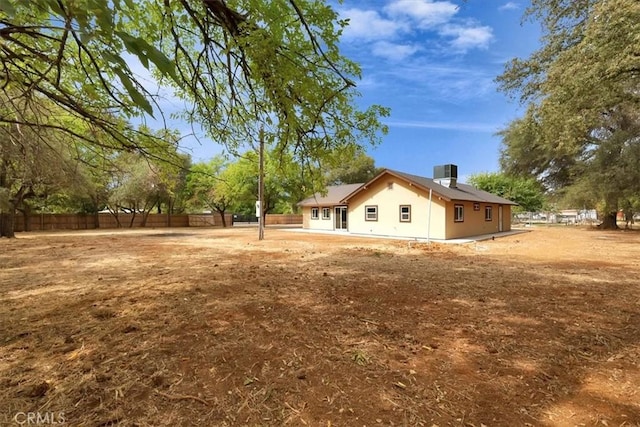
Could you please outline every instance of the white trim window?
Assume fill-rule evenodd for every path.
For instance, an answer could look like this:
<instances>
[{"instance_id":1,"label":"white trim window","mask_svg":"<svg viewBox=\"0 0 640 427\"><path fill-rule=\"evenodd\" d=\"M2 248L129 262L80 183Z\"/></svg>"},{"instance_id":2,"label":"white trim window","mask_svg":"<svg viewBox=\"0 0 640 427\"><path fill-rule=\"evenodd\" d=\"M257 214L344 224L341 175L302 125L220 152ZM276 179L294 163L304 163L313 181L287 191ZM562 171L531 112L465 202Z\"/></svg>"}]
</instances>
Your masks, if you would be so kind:
<instances>
[{"instance_id":1,"label":"white trim window","mask_svg":"<svg viewBox=\"0 0 640 427\"><path fill-rule=\"evenodd\" d=\"M454 222L463 222L464 220L464 206L459 204L455 204L457 205L454 205Z\"/></svg>"},{"instance_id":2,"label":"white trim window","mask_svg":"<svg viewBox=\"0 0 640 427\"><path fill-rule=\"evenodd\" d=\"M324 220L328 220L330 219L330 215L331 209L327 207L323 207L325 208L322 208L322 219Z\"/></svg>"},{"instance_id":3,"label":"white trim window","mask_svg":"<svg viewBox=\"0 0 640 427\"><path fill-rule=\"evenodd\" d=\"M319 209L318 207L315 207L311 208L311 218L312 220L316 220L319 219Z\"/></svg>"},{"instance_id":4,"label":"white trim window","mask_svg":"<svg viewBox=\"0 0 640 427\"><path fill-rule=\"evenodd\" d=\"M399 217L400 222L411 222L411 205L400 205L400 219Z\"/></svg>"},{"instance_id":5,"label":"white trim window","mask_svg":"<svg viewBox=\"0 0 640 427\"><path fill-rule=\"evenodd\" d=\"M490 206L485 206L485 221L492 221L492 207Z\"/></svg>"},{"instance_id":6,"label":"white trim window","mask_svg":"<svg viewBox=\"0 0 640 427\"><path fill-rule=\"evenodd\" d=\"M370 206L365 206L365 220L368 221L377 221L378 219L378 206L376 205L368 205Z\"/></svg>"}]
</instances>

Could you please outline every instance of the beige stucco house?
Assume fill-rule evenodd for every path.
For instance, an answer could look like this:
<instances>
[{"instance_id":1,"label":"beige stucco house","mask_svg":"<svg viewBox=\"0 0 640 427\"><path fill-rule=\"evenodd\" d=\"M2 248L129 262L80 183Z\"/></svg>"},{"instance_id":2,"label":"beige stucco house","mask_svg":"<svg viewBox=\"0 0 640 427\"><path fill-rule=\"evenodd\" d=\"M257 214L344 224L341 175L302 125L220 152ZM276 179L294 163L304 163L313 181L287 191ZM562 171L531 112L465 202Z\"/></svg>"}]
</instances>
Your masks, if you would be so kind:
<instances>
[{"instance_id":1,"label":"beige stucco house","mask_svg":"<svg viewBox=\"0 0 640 427\"><path fill-rule=\"evenodd\" d=\"M359 234L427 239L453 239L509 231L511 227L511 208L516 203L465 184L457 183L457 166L445 165L453 168L454 173L432 179L387 169L365 184L353 184L328 187L326 195L317 194L300 202L303 213L303 228L318 230L333 230Z\"/></svg>"}]
</instances>

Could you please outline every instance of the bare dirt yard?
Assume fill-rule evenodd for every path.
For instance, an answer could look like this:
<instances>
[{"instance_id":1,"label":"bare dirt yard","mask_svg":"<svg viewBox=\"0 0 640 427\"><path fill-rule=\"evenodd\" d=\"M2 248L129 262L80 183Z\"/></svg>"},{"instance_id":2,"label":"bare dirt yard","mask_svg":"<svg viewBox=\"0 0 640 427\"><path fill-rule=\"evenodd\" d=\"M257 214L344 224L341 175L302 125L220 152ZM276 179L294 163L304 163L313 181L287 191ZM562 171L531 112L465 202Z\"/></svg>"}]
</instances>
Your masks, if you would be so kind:
<instances>
[{"instance_id":1,"label":"bare dirt yard","mask_svg":"<svg viewBox=\"0 0 640 427\"><path fill-rule=\"evenodd\" d=\"M17 239L0 241L0 425L28 425L28 419L77 426L472 426L640 426L640 233L599 231L569 227L535 228L526 233L467 245L424 244L268 229L266 241L258 242L256 229L184 229L35 233L20 234Z\"/></svg>"}]
</instances>

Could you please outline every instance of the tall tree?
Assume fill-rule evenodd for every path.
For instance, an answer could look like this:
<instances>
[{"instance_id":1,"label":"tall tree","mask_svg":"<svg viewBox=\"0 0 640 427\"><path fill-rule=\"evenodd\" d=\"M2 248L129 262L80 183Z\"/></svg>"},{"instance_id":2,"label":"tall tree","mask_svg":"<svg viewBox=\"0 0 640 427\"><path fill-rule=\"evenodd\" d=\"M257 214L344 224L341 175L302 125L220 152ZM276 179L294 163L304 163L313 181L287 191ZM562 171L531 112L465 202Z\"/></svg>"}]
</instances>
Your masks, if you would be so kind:
<instances>
[{"instance_id":1,"label":"tall tree","mask_svg":"<svg viewBox=\"0 0 640 427\"><path fill-rule=\"evenodd\" d=\"M513 211L535 212L541 210L544 204L544 195L540 184L533 179L522 178L509 176L503 173L480 173L469 176L468 182L475 187L507 199L519 204Z\"/></svg>"},{"instance_id":2,"label":"tall tree","mask_svg":"<svg viewBox=\"0 0 640 427\"><path fill-rule=\"evenodd\" d=\"M261 211L263 222L267 214L275 212L277 208L287 211L292 212L296 203L305 198L313 189L315 176L311 175L288 153L281 153L272 149L265 153L264 207ZM253 151L248 151L228 166L220 176L230 195L234 211L248 215L255 212L255 203L258 198L258 183L259 161L257 153Z\"/></svg>"},{"instance_id":3,"label":"tall tree","mask_svg":"<svg viewBox=\"0 0 640 427\"><path fill-rule=\"evenodd\" d=\"M382 169L375 166L375 160L364 152L360 150L353 150L356 152L344 151L337 152L334 157L330 162L327 174L327 181L328 185L350 184L357 183L365 183L380 173Z\"/></svg>"},{"instance_id":4,"label":"tall tree","mask_svg":"<svg viewBox=\"0 0 640 427\"><path fill-rule=\"evenodd\" d=\"M147 139L149 147L153 147L149 152L154 156L146 159L155 176L156 186L159 190L160 197L156 205L158 213L162 213L163 207L169 215L184 211L186 200L186 178L191 165L191 156L179 152L180 133L175 130L165 129L154 131L145 126L141 126L141 138ZM137 152L146 158L145 153ZM168 157L171 161L165 161Z\"/></svg>"},{"instance_id":5,"label":"tall tree","mask_svg":"<svg viewBox=\"0 0 640 427\"><path fill-rule=\"evenodd\" d=\"M172 157L184 160L182 165L151 159L139 152L120 152L115 158L113 163L115 167L111 173L111 181L108 186L109 192L107 205L120 227L118 213L123 212L132 214L129 226L132 227L137 214L143 214L142 227L146 224L148 216L154 208L160 209L163 204L167 206L170 214L172 204L178 189L186 184L181 181L187 176L181 172L188 166L190 161L188 156L181 156L176 153L177 148L170 135L164 132L164 145L157 149L169 153L173 153ZM151 131L144 130L145 134Z\"/></svg>"},{"instance_id":6,"label":"tall tree","mask_svg":"<svg viewBox=\"0 0 640 427\"><path fill-rule=\"evenodd\" d=\"M230 186L222 177L228 163L224 156L216 155L208 162L197 163L192 166L187 177L187 192L189 196L189 202L191 206L197 209L208 209L219 214L223 227L227 227L225 215L231 206L233 198Z\"/></svg>"},{"instance_id":7,"label":"tall tree","mask_svg":"<svg viewBox=\"0 0 640 427\"><path fill-rule=\"evenodd\" d=\"M267 0L226 1L220 0L119 1L93 0L87 2L49 1L26 3L20 0L5 0L0 15L0 56L2 89L14 88L24 97L41 96L110 133L121 147L148 153L149 147L129 137L117 121L105 119L104 111L117 111L127 115L160 113L156 98L136 75L122 54L126 52L139 59L143 66L152 70L162 82L174 86L178 95L192 102L184 117L202 124L213 139L235 150L251 138L258 123L266 123L274 128L272 140L282 149L293 150L307 161L316 162L333 150L350 145L376 141L383 127L377 119L388 111L376 105L361 112L354 104L358 95L354 81L360 77L360 67L340 54L338 47L339 37L346 24L328 4L314 0L271 1ZM42 125L22 117L15 120L25 125ZM66 130L53 121L47 125Z\"/></svg>"},{"instance_id":8,"label":"tall tree","mask_svg":"<svg viewBox=\"0 0 640 427\"><path fill-rule=\"evenodd\" d=\"M158 175L145 158L135 153L122 152L115 161L117 168L112 176L112 180L109 186L110 189L107 206L109 210L114 217L118 226L121 226L119 214L123 212L131 215L128 226L132 227L138 213L143 214L143 225L151 211L165 194L162 194L163 188L158 185L159 181Z\"/></svg>"},{"instance_id":9,"label":"tall tree","mask_svg":"<svg viewBox=\"0 0 640 427\"><path fill-rule=\"evenodd\" d=\"M514 59L507 67L504 74L498 79L506 92L520 95L521 101L530 103L526 117L510 125L503 135L505 147L503 158L510 170L522 168L536 174L555 190L567 190L572 186L587 187L600 202L604 228L616 228L616 216L619 202L630 189L629 185L640 178L637 168L629 171L625 166L640 142L640 58L637 49L640 32L640 3L634 0L534 0L528 14L542 22L544 31L543 47L526 60Z\"/></svg>"},{"instance_id":10,"label":"tall tree","mask_svg":"<svg viewBox=\"0 0 640 427\"><path fill-rule=\"evenodd\" d=\"M0 204L0 237L15 237L14 228L16 211L22 211L25 216L25 224L28 230L28 220L31 209L31 201L38 198L42 199L54 193L72 186L81 179L79 169L73 159L76 146L67 136L48 128L24 127L16 123L6 122L0 125L0 185L2 202ZM22 102L19 106L21 115L28 117L36 117L42 115L42 104ZM17 114L13 106L18 104L14 101L12 106L5 102L0 103L0 116L9 120ZM6 101L0 94L0 101Z\"/></svg>"},{"instance_id":11,"label":"tall tree","mask_svg":"<svg viewBox=\"0 0 640 427\"><path fill-rule=\"evenodd\" d=\"M117 147L156 156L160 155L138 138L130 138L117 120L105 119L105 111L116 111L126 115L162 114L154 96L132 70L122 53L126 51L155 73L161 83L172 85L177 94L191 103L182 118L201 124L212 139L220 142L233 152L241 152L261 140L272 150L291 153L311 173L319 174L317 166L336 150L379 141L380 133L387 131L378 118L389 114L387 109L374 105L362 111L356 107L357 90L355 82L360 76L360 67L339 53L339 38L346 23L327 3L315 0L233 0L169 1L93 0L88 2L54 1L27 3L17 0L6 0L0 15L0 56L2 88L13 87L25 98L39 96L48 99L77 117L92 123L111 135ZM42 125L19 116L15 121L28 126ZM53 119L47 126L68 131ZM266 128L266 132L259 139L257 130Z\"/></svg>"}]
</instances>

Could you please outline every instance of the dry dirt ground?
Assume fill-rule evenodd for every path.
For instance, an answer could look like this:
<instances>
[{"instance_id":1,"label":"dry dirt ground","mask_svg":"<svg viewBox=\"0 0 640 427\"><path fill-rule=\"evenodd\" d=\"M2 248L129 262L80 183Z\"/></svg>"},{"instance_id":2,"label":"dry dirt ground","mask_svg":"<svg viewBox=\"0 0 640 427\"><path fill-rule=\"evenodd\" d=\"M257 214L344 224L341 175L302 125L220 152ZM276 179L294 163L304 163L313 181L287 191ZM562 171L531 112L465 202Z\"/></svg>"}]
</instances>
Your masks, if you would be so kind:
<instances>
[{"instance_id":1,"label":"dry dirt ground","mask_svg":"<svg viewBox=\"0 0 640 427\"><path fill-rule=\"evenodd\" d=\"M19 234L18 239L0 241L0 425L28 425L28 419L77 426L467 426L640 426L640 233L598 231L568 227L533 229L525 234L459 246L311 234L268 228L265 241L257 242L255 229L170 229Z\"/></svg>"}]
</instances>

